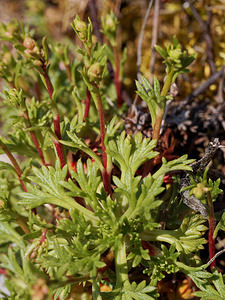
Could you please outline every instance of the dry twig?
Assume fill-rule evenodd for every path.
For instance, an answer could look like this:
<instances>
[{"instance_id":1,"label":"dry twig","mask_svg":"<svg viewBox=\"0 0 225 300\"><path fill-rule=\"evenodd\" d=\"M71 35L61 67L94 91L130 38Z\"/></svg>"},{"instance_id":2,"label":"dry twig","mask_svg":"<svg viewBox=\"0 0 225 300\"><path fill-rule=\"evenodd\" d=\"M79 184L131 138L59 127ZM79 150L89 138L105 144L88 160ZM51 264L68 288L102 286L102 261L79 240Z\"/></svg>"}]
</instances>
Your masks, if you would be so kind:
<instances>
[{"instance_id":1,"label":"dry twig","mask_svg":"<svg viewBox=\"0 0 225 300\"><path fill-rule=\"evenodd\" d=\"M195 7L193 6L192 1L193 0L188 0L189 6L192 12L194 17L200 25L203 31L203 35L206 43L206 50L207 60L209 64L211 75L215 73L216 71L216 67L214 61L214 51L213 42L212 38L210 34L210 26L212 14L211 10L208 14L208 19L207 21L203 21Z\"/></svg>"},{"instance_id":2,"label":"dry twig","mask_svg":"<svg viewBox=\"0 0 225 300\"><path fill-rule=\"evenodd\" d=\"M141 72L140 72L142 57L142 48L144 32L147 22L152 6L153 2L153 0L150 0L149 3L148 8L145 15L141 30L139 37L137 51L137 77L140 82L141 82Z\"/></svg>"},{"instance_id":3,"label":"dry twig","mask_svg":"<svg viewBox=\"0 0 225 300\"><path fill-rule=\"evenodd\" d=\"M160 0L155 0L154 12L153 23L152 37L151 50L151 56L150 63L149 67L150 71L149 79L151 83L153 82L153 78L154 68L155 64L156 52L155 48L154 48L157 43L158 38L159 22L160 4Z\"/></svg>"}]
</instances>

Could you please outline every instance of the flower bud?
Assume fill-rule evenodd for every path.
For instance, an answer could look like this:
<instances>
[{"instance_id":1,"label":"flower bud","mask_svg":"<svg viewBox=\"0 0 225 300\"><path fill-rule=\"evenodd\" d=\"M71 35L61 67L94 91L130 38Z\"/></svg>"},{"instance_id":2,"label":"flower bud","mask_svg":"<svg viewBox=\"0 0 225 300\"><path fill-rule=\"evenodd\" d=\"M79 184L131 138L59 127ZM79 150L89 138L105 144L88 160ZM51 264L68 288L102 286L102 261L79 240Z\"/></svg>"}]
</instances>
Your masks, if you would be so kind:
<instances>
[{"instance_id":1,"label":"flower bud","mask_svg":"<svg viewBox=\"0 0 225 300\"><path fill-rule=\"evenodd\" d=\"M74 21L74 25L76 30L77 30L78 33L80 38L83 39L85 39L87 35L87 26L85 22L80 20L77 17Z\"/></svg>"},{"instance_id":2,"label":"flower bud","mask_svg":"<svg viewBox=\"0 0 225 300\"><path fill-rule=\"evenodd\" d=\"M198 199L200 199L211 189L205 186L203 185L205 184L199 183L198 183L196 187L192 189L192 194Z\"/></svg>"},{"instance_id":3,"label":"flower bud","mask_svg":"<svg viewBox=\"0 0 225 300\"><path fill-rule=\"evenodd\" d=\"M34 60L33 63L35 66L40 67L42 66L42 62L39 60Z\"/></svg>"},{"instance_id":4,"label":"flower bud","mask_svg":"<svg viewBox=\"0 0 225 300\"><path fill-rule=\"evenodd\" d=\"M116 29L116 22L112 15L107 15L105 21L105 23L106 29L112 32L114 32Z\"/></svg>"},{"instance_id":5,"label":"flower bud","mask_svg":"<svg viewBox=\"0 0 225 300\"><path fill-rule=\"evenodd\" d=\"M200 187L196 187L192 189L192 192L194 196L198 199L201 199L203 195L203 192L201 188Z\"/></svg>"},{"instance_id":6,"label":"flower bud","mask_svg":"<svg viewBox=\"0 0 225 300\"><path fill-rule=\"evenodd\" d=\"M90 67L88 71L88 76L91 81L93 81L97 80L101 78L102 68L102 67L99 62L97 62L92 65Z\"/></svg>"},{"instance_id":7,"label":"flower bud","mask_svg":"<svg viewBox=\"0 0 225 300\"><path fill-rule=\"evenodd\" d=\"M12 56L10 52L6 52L8 53L5 53L2 59L3 63L9 65L12 61Z\"/></svg>"},{"instance_id":8,"label":"flower bud","mask_svg":"<svg viewBox=\"0 0 225 300\"><path fill-rule=\"evenodd\" d=\"M31 50L33 50L35 46L35 42L32 38L28 37L27 36L24 40L23 45L26 49Z\"/></svg>"},{"instance_id":9,"label":"flower bud","mask_svg":"<svg viewBox=\"0 0 225 300\"><path fill-rule=\"evenodd\" d=\"M87 26L85 22L80 20L76 19L74 22L76 29L78 32L85 32L87 30Z\"/></svg>"}]
</instances>

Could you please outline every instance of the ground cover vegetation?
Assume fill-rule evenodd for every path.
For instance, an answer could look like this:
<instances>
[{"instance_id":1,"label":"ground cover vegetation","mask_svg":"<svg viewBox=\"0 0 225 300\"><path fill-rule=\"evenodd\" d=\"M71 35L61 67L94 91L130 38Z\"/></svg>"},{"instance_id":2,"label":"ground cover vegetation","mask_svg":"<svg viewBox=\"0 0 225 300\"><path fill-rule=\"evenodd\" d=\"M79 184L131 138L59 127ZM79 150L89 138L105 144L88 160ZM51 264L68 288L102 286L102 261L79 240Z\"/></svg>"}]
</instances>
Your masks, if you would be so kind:
<instances>
[{"instance_id":1,"label":"ground cover vegetation","mask_svg":"<svg viewBox=\"0 0 225 300\"><path fill-rule=\"evenodd\" d=\"M0 273L4 275L7 291L1 290L3 299L95 299L135 300L148 299L224 299L225 291L223 256L224 249L216 246L222 240L225 227L224 198L224 91L223 77L224 67L224 46L220 36L225 20L220 21L220 9L224 9L224 1L193 2L163 1L144 2L145 11L138 30L137 47L129 47L129 38L125 47L122 43L123 21L119 14L128 14L139 1L105 1L105 8L100 15L98 9L101 1L83 1L83 11L71 19L67 39L54 38L49 32L44 16L47 2L26 1L26 23L16 20L0 24L1 54L0 70L1 82L1 123L0 152L8 157L8 162L0 161ZM192 42L183 43L184 31L171 29L165 39L165 26L169 26L173 16L175 25L184 15L198 22L207 51L199 56L194 46L197 38L195 31L189 30ZM217 36L214 42L209 30L211 22L216 22ZM132 77L132 64L130 60L135 49L136 78ZM151 36L144 38L150 15L151 17ZM191 82L198 77L203 77L197 88ZM152 41L150 58L146 51ZM162 10L167 10L171 13L165 17Z\"/></svg>"}]
</instances>

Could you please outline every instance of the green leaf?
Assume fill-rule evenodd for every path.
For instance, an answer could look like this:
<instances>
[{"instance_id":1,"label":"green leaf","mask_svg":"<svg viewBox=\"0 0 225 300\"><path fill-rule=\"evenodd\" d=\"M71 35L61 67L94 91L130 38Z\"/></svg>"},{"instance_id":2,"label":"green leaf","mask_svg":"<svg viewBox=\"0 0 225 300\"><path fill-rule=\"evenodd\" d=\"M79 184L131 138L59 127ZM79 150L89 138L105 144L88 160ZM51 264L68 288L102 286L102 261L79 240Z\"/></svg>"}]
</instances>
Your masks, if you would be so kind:
<instances>
[{"instance_id":1,"label":"green leaf","mask_svg":"<svg viewBox=\"0 0 225 300\"><path fill-rule=\"evenodd\" d=\"M48 48L47 41L47 37L46 36L42 38L42 45L44 53L45 61L48 62Z\"/></svg>"},{"instance_id":2,"label":"green leaf","mask_svg":"<svg viewBox=\"0 0 225 300\"><path fill-rule=\"evenodd\" d=\"M154 173L153 177L156 178L162 174L164 174L164 175L169 172L177 170L182 170L191 171L192 169L190 165L194 160L192 159L187 160L187 155L183 155L177 159L167 162L165 158L163 156L162 161L162 165L159 170L155 173Z\"/></svg>"},{"instance_id":3,"label":"green leaf","mask_svg":"<svg viewBox=\"0 0 225 300\"><path fill-rule=\"evenodd\" d=\"M203 249L203 245L207 241L202 237L207 229L207 227L203 225L205 221L201 215L194 215L185 218L182 223L179 229L173 230L160 230L156 229L156 230L147 231L141 235L143 240L152 241L158 241L165 242L171 244L175 244L177 251L187 254L198 250Z\"/></svg>"},{"instance_id":4,"label":"green leaf","mask_svg":"<svg viewBox=\"0 0 225 300\"><path fill-rule=\"evenodd\" d=\"M14 243L21 248L24 248L25 246L25 245L21 236L15 229L15 225L11 223L11 224L7 222L1 221L0 222L0 239L1 243L10 242Z\"/></svg>"},{"instance_id":5,"label":"green leaf","mask_svg":"<svg viewBox=\"0 0 225 300\"><path fill-rule=\"evenodd\" d=\"M37 207L43 204L48 203L54 204L68 209L72 208L77 209L84 214L85 218L92 220L94 224L98 220L91 211L85 208L76 202L73 197L70 196L70 192L66 191L61 183L65 180L67 173L67 169L66 165L62 170L58 160L55 168L51 167L45 167L43 166L40 170L36 168L33 169L34 175L30 180L36 185L28 184L28 192L20 194L23 199L18 202L22 205L24 205L29 209ZM82 194L78 191L78 197ZM75 192L75 190L72 191Z\"/></svg>"},{"instance_id":6,"label":"green leaf","mask_svg":"<svg viewBox=\"0 0 225 300\"><path fill-rule=\"evenodd\" d=\"M84 152L94 159L99 166L100 170L102 170L104 169L102 163L100 159L81 139L79 139L75 133L70 133L72 132L67 131L67 133L69 137L72 141L72 142L62 140L59 142L70 147L76 148Z\"/></svg>"},{"instance_id":7,"label":"green leaf","mask_svg":"<svg viewBox=\"0 0 225 300\"><path fill-rule=\"evenodd\" d=\"M155 48L158 53L162 56L162 58L166 59L167 57L167 51L159 46L155 45Z\"/></svg>"},{"instance_id":8,"label":"green leaf","mask_svg":"<svg viewBox=\"0 0 225 300\"><path fill-rule=\"evenodd\" d=\"M157 98L161 97L160 96L160 84L157 78L157 77L154 76L154 91Z\"/></svg>"},{"instance_id":9,"label":"green leaf","mask_svg":"<svg viewBox=\"0 0 225 300\"><path fill-rule=\"evenodd\" d=\"M6 170L16 173L16 171L12 165L8 163L1 161L0 162L0 170Z\"/></svg>"},{"instance_id":10,"label":"green leaf","mask_svg":"<svg viewBox=\"0 0 225 300\"><path fill-rule=\"evenodd\" d=\"M222 215L222 216L214 231L213 236L214 240L215 239L217 235L219 230L221 230L225 231L225 211Z\"/></svg>"}]
</instances>

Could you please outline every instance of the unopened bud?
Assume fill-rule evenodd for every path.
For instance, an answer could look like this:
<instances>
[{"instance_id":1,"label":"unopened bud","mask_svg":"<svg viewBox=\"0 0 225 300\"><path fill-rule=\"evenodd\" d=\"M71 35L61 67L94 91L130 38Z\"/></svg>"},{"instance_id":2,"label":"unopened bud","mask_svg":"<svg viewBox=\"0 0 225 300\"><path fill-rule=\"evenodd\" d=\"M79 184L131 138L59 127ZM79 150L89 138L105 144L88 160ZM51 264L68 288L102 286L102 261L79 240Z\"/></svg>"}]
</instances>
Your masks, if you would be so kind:
<instances>
[{"instance_id":1,"label":"unopened bud","mask_svg":"<svg viewBox=\"0 0 225 300\"><path fill-rule=\"evenodd\" d=\"M194 196L198 199L201 199L203 195L203 190L201 188L197 187L193 188L192 192Z\"/></svg>"},{"instance_id":2,"label":"unopened bud","mask_svg":"<svg viewBox=\"0 0 225 300\"><path fill-rule=\"evenodd\" d=\"M76 29L78 33L80 38L83 39L85 39L87 35L87 26L85 22L80 20L76 18L74 21L74 23L75 29Z\"/></svg>"},{"instance_id":3,"label":"unopened bud","mask_svg":"<svg viewBox=\"0 0 225 300\"><path fill-rule=\"evenodd\" d=\"M75 19L74 24L76 28L77 31L79 32L83 32L87 30L87 26L85 22L77 19Z\"/></svg>"},{"instance_id":4,"label":"unopened bud","mask_svg":"<svg viewBox=\"0 0 225 300\"><path fill-rule=\"evenodd\" d=\"M29 50L33 50L35 46L35 42L32 38L28 37L27 37L24 39L23 46Z\"/></svg>"},{"instance_id":5,"label":"unopened bud","mask_svg":"<svg viewBox=\"0 0 225 300\"><path fill-rule=\"evenodd\" d=\"M112 16L111 15L107 15L105 21L106 28L110 31L115 31L116 29L116 23Z\"/></svg>"},{"instance_id":6,"label":"unopened bud","mask_svg":"<svg viewBox=\"0 0 225 300\"><path fill-rule=\"evenodd\" d=\"M97 62L92 65L90 67L88 71L88 77L89 77L91 81L93 81L97 79L100 79L102 71L102 67L99 62Z\"/></svg>"},{"instance_id":7,"label":"unopened bud","mask_svg":"<svg viewBox=\"0 0 225 300\"><path fill-rule=\"evenodd\" d=\"M203 185L205 184L199 183L198 183L196 187L192 189L192 192L197 199L200 199L211 189L205 186Z\"/></svg>"},{"instance_id":8,"label":"unopened bud","mask_svg":"<svg viewBox=\"0 0 225 300\"><path fill-rule=\"evenodd\" d=\"M33 63L35 66L40 67L42 66L42 62L39 60L34 60Z\"/></svg>"},{"instance_id":9,"label":"unopened bud","mask_svg":"<svg viewBox=\"0 0 225 300\"><path fill-rule=\"evenodd\" d=\"M2 59L3 63L8 65L9 64L12 62L12 56L10 52L6 52L8 53L5 53Z\"/></svg>"}]
</instances>

